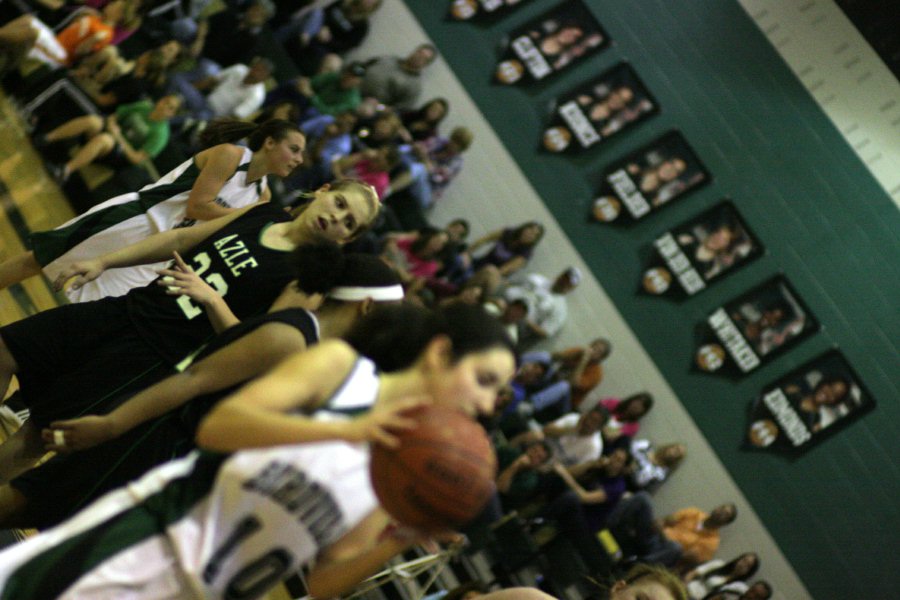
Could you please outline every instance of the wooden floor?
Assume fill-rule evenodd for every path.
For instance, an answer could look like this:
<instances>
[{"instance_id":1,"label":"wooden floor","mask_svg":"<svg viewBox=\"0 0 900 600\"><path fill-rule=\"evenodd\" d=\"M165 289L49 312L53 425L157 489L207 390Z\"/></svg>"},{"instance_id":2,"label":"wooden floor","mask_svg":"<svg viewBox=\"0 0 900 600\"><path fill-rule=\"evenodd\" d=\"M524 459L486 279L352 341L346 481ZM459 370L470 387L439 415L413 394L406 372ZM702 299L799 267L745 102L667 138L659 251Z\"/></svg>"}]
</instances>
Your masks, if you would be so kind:
<instances>
[{"instance_id":1,"label":"wooden floor","mask_svg":"<svg viewBox=\"0 0 900 600\"><path fill-rule=\"evenodd\" d=\"M50 229L63 223L74 216L68 201L53 180L49 177L40 157L32 147L27 130L14 105L0 88L0 208L0 260L4 260L26 250L27 237L31 232ZM60 303L61 298L53 293L46 280L41 277L36 277L0 292L0 325L5 325Z\"/></svg>"}]
</instances>

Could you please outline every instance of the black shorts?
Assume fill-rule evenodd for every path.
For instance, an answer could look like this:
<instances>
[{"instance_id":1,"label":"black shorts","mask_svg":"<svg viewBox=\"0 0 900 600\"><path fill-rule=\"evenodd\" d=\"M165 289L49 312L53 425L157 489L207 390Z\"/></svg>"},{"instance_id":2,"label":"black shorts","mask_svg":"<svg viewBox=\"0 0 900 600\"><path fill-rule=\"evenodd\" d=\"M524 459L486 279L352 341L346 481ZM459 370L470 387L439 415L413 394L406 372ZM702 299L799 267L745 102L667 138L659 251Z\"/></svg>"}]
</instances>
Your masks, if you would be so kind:
<instances>
[{"instance_id":1,"label":"black shorts","mask_svg":"<svg viewBox=\"0 0 900 600\"><path fill-rule=\"evenodd\" d=\"M105 414L103 402L131 391L140 390L171 373L170 368L138 334L127 313L124 298L111 298L92 302L71 304L48 310L1 328L0 336L18 365L17 375L23 403L31 410L31 417L37 425L43 427L53 420L70 418L85 414Z\"/></svg>"},{"instance_id":2,"label":"black shorts","mask_svg":"<svg viewBox=\"0 0 900 600\"><path fill-rule=\"evenodd\" d=\"M117 142L110 152L97 160L98 162L116 170L120 170L132 166L132 164L128 159L121 145Z\"/></svg>"},{"instance_id":3,"label":"black shorts","mask_svg":"<svg viewBox=\"0 0 900 600\"><path fill-rule=\"evenodd\" d=\"M193 432L180 421L177 411L141 425L119 437L87 450L58 456L12 480L9 484L27 498L27 504L19 524L24 527L44 529L60 523L101 496L142 476L150 469L167 461L184 455L193 448Z\"/></svg>"}]
</instances>

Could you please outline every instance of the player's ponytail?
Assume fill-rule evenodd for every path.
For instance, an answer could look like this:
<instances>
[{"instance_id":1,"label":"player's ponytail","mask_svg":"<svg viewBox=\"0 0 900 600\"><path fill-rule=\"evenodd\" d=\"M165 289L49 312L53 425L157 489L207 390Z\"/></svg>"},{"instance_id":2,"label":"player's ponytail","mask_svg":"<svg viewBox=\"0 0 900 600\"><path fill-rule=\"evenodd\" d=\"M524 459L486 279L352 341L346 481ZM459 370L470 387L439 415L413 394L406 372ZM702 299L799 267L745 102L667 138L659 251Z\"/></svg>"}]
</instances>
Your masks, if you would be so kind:
<instances>
[{"instance_id":1,"label":"player's ponytail","mask_svg":"<svg viewBox=\"0 0 900 600\"><path fill-rule=\"evenodd\" d=\"M255 152L261 149L267 138L271 138L279 142L292 132L301 132L296 124L282 119L271 119L259 125L231 117L212 120L199 136L201 147L205 149L217 145L227 143L234 143L246 138L249 149Z\"/></svg>"}]
</instances>

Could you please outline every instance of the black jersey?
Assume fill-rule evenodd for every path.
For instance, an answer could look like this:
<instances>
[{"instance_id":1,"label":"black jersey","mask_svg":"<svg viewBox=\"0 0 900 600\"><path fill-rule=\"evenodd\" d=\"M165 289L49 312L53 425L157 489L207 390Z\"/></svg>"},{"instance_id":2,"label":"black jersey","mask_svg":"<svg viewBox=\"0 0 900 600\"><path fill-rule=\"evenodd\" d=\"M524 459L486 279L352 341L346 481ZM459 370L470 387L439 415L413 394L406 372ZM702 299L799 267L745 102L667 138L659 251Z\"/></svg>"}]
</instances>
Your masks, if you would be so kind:
<instances>
[{"instance_id":1,"label":"black jersey","mask_svg":"<svg viewBox=\"0 0 900 600\"><path fill-rule=\"evenodd\" d=\"M185 258L186 263L224 298L232 312L241 320L264 312L293 278L294 273L287 259L289 252L269 248L261 244L262 234L269 225L292 220L289 214L276 205L266 203L250 210L195 246ZM169 296L164 286L154 282L147 286L133 290L125 297L130 317L139 334L160 356L173 365L212 336L213 331L203 309L186 296Z\"/></svg>"},{"instance_id":2,"label":"black jersey","mask_svg":"<svg viewBox=\"0 0 900 600\"><path fill-rule=\"evenodd\" d=\"M45 528L58 523L103 494L141 476L147 471L164 462L184 455L194 448L194 437L197 425L215 403L231 394L245 382L241 382L231 387L195 398L179 409L135 427L119 437L89 449L71 454L59 454L37 467L12 480L10 484L29 500L21 521L30 527ZM197 362L263 326L274 322L287 324L299 330L309 346L315 344L319 338L317 320L307 310L295 308L257 316L232 327L216 337L197 354L192 362ZM130 395L105 406L104 413L127 400Z\"/></svg>"}]
</instances>

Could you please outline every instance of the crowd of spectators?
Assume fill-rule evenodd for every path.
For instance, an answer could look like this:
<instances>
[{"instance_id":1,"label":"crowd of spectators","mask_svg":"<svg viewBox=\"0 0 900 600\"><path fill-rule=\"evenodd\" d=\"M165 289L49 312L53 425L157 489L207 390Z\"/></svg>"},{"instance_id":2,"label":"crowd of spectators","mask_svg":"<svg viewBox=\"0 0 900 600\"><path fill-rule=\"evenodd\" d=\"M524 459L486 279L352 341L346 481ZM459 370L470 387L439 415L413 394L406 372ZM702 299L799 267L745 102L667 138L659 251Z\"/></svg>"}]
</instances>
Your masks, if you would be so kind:
<instances>
[{"instance_id":1,"label":"crowd of spectators","mask_svg":"<svg viewBox=\"0 0 900 600\"><path fill-rule=\"evenodd\" d=\"M156 0L93 0L82 3L36 0L31 13L2 15L0 30L0 70L26 101L49 82L64 78L90 98L97 110L43 128L52 116L35 111L35 146L40 150L66 142L77 143L64 163L47 160L50 173L62 184L92 162L116 168L151 163L164 152L180 152L179 159L198 151L208 122L223 117L260 121L275 117L295 121L306 136L305 162L272 193L287 209L305 202L309 192L340 178L354 178L373 185L384 205L378 224L352 244L354 250L378 254L400 273L409 300L429 307L457 302L482 305L505 325L521 353L516 378L500 395L495 416L486 425L495 440L499 465L496 496L485 515L493 523L514 511L530 526L554 528L570 539L589 570L608 565L608 550L598 540L599 532L611 533L621 551L621 564L659 563L682 575L691 598L765 599L772 593L765 581L750 582L761 561L751 552L727 562L716 556L720 538L738 515L733 503L705 510L691 506L659 519L653 508L653 495L687 458L686 445L642 438L639 421L654 407L652 395L638 391L623 400L603 394L604 362L612 353L615 341L585 338L584 346L546 350L567 320L567 297L577 291L584 274L574 265L550 276L528 270L530 260L541 248L544 226L531 221L488 232L469 244L470 224L463 215L447 224L431 223L430 212L463 170L465 153L476 140L472 131L464 126L447 131L443 123L452 108L446 99L428 96L429 67L438 57L436 48L426 42L412 47L406 56L383 55L350 61L345 55L363 41L381 0L336 0L328 2L253 0L188 1L170 11Z\"/></svg>"}]
</instances>

